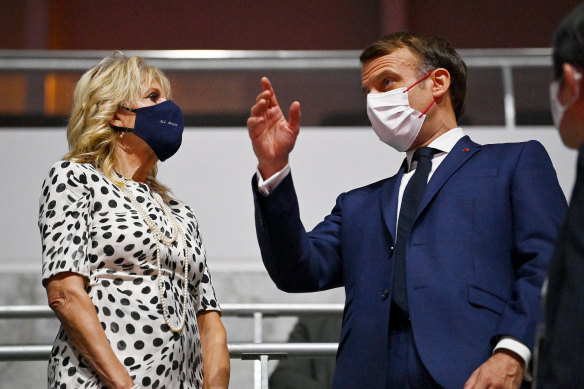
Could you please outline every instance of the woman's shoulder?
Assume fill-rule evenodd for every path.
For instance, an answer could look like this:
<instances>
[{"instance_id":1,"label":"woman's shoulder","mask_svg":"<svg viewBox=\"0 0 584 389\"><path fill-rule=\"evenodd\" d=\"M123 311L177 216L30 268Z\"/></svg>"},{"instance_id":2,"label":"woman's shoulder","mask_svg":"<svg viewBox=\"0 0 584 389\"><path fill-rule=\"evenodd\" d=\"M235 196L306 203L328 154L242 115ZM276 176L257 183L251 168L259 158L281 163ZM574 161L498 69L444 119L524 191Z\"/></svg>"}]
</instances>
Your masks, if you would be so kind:
<instances>
[{"instance_id":1,"label":"woman's shoulder","mask_svg":"<svg viewBox=\"0 0 584 389\"><path fill-rule=\"evenodd\" d=\"M188 218L193 219L197 224L197 219L195 213L190 205L183 201L175 198L171 198L168 202L169 205L171 209L187 217Z\"/></svg>"},{"instance_id":2,"label":"woman's shoulder","mask_svg":"<svg viewBox=\"0 0 584 389\"><path fill-rule=\"evenodd\" d=\"M52 165L49 170L48 177L51 178L60 175L64 175L68 177L72 177L79 178L83 176L87 177L88 174L94 174L98 173L96 168L92 165L88 163L79 163L71 161L65 160L59 160Z\"/></svg>"},{"instance_id":3,"label":"woman's shoulder","mask_svg":"<svg viewBox=\"0 0 584 389\"><path fill-rule=\"evenodd\" d=\"M73 192L78 195L83 195L90 191L91 183L99 179L100 174L93 165L86 163L79 163L66 160L61 160L54 163L50 168L47 176L43 184L43 193L53 191L57 193L66 192Z\"/></svg>"}]
</instances>

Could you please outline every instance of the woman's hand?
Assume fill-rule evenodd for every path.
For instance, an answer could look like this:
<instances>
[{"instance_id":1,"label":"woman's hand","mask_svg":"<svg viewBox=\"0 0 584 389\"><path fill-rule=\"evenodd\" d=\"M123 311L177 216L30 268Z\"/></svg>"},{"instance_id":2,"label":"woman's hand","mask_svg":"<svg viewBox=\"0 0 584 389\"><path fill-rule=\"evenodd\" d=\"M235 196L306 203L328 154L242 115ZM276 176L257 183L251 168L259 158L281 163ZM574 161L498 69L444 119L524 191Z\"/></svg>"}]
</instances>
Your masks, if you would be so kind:
<instances>
[{"instance_id":1,"label":"woman's hand","mask_svg":"<svg viewBox=\"0 0 584 389\"><path fill-rule=\"evenodd\" d=\"M288 157L294 146L299 132L300 115L300 103L296 101L291 104L289 115L289 120L286 120L278 103L273 89L267 77L263 77L261 81L263 90L256 98L256 103L251 109L250 117L246 121L254 152L258 159L258 168L264 180L265 180L285 167L288 162Z\"/></svg>"},{"instance_id":2,"label":"woman's hand","mask_svg":"<svg viewBox=\"0 0 584 389\"><path fill-rule=\"evenodd\" d=\"M134 384L127 370L117 358L110 345L96 313L94 305L86 291L86 281L84 277L75 273L65 272L56 275L49 279L46 289L49 305L61 322L73 346L85 357L104 385L111 389L130 389Z\"/></svg>"},{"instance_id":3,"label":"woman's hand","mask_svg":"<svg viewBox=\"0 0 584 389\"><path fill-rule=\"evenodd\" d=\"M217 311L208 311L197 314L197 319L202 346L203 371L204 375L204 389L224 389L228 388L230 372L230 362L227 341L226 332L219 315Z\"/></svg>"}]
</instances>

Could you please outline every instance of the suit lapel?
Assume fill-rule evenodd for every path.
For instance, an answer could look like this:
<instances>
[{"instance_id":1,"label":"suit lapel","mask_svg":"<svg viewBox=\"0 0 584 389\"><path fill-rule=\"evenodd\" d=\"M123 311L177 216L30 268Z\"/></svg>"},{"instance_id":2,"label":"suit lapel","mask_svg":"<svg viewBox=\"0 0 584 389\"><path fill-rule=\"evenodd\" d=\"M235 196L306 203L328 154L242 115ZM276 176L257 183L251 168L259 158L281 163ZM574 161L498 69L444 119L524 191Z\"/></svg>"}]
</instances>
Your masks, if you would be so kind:
<instances>
[{"instance_id":1,"label":"suit lapel","mask_svg":"<svg viewBox=\"0 0 584 389\"><path fill-rule=\"evenodd\" d=\"M400 183L406 168L407 163L405 159L396 176L386 182L381 189L380 194L380 203L385 224L391 236L391 240L395 242L397 218L397 207Z\"/></svg>"},{"instance_id":2,"label":"suit lapel","mask_svg":"<svg viewBox=\"0 0 584 389\"><path fill-rule=\"evenodd\" d=\"M480 145L471 141L468 136L463 136L455 145L434 173L429 181L423 196L421 202L418 212L418 217L425 208L452 174L461 166L473 155L480 150Z\"/></svg>"}]
</instances>

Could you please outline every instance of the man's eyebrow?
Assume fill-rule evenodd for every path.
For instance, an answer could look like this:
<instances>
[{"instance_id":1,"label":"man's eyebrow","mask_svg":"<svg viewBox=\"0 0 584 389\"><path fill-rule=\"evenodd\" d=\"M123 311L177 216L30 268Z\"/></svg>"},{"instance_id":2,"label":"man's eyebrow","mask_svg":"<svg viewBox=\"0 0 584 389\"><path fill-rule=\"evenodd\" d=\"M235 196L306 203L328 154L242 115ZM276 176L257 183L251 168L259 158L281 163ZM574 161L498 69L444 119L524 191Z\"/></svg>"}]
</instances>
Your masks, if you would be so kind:
<instances>
[{"instance_id":1,"label":"man's eyebrow","mask_svg":"<svg viewBox=\"0 0 584 389\"><path fill-rule=\"evenodd\" d=\"M385 77L390 77L393 79L397 79L398 77L396 73L390 69L386 68L382 70L369 76L368 80L367 80L369 85L375 84L377 82L381 79ZM364 85L363 84L361 89L363 94L367 95L370 91L370 87L368 87Z\"/></svg>"}]
</instances>

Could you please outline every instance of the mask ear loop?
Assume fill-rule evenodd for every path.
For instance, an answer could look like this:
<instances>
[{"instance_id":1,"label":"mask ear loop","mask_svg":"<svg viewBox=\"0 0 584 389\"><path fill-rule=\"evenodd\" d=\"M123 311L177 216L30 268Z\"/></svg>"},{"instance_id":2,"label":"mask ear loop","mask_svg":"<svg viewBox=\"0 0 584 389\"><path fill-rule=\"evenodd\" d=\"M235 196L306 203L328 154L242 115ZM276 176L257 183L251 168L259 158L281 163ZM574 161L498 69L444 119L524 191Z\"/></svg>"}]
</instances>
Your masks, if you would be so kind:
<instances>
[{"instance_id":1,"label":"mask ear loop","mask_svg":"<svg viewBox=\"0 0 584 389\"><path fill-rule=\"evenodd\" d=\"M111 127L115 130L120 132L119 137L122 138L123 138L126 132L134 132L134 128L123 127L111 125ZM130 108L126 107L122 105L120 105L119 108L126 110L130 112L134 112L134 114L137 110L138 109Z\"/></svg>"},{"instance_id":2,"label":"mask ear loop","mask_svg":"<svg viewBox=\"0 0 584 389\"><path fill-rule=\"evenodd\" d=\"M405 93L407 92L419 83L424 80L431 75L431 73L436 69L433 69L424 76L418 80L413 84L405 90L402 92Z\"/></svg>"},{"instance_id":3,"label":"mask ear loop","mask_svg":"<svg viewBox=\"0 0 584 389\"><path fill-rule=\"evenodd\" d=\"M131 108L120 105L120 108L128 111L136 113L135 112L137 111L137 107L135 110L135 108Z\"/></svg>"},{"instance_id":4,"label":"mask ear loop","mask_svg":"<svg viewBox=\"0 0 584 389\"><path fill-rule=\"evenodd\" d=\"M433 69L424 76L417 81L412 85L403 91L403 93L406 93L415 86L422 81L431 75L431 73L436 69ZM418 118L422 118L430 108L435 102L435 99L433 99L431 103L426 108L419 116Z\"/></svg>"},{"instance_id":5,"label":"mask ear loop","mask_svg":"<svg viewBox=\"0 0 584 389\"><path fill-rule=\"evenodd\" d=\"M430 108L435 102L435 99L432 100L432 101L424 111L420 114L418 118L422 118Z\"/></svg>"}]
</instances>

